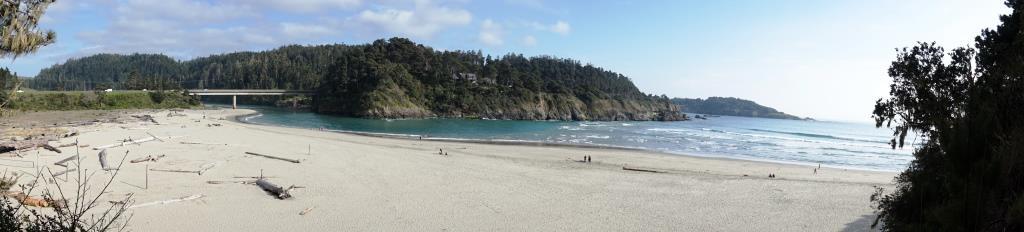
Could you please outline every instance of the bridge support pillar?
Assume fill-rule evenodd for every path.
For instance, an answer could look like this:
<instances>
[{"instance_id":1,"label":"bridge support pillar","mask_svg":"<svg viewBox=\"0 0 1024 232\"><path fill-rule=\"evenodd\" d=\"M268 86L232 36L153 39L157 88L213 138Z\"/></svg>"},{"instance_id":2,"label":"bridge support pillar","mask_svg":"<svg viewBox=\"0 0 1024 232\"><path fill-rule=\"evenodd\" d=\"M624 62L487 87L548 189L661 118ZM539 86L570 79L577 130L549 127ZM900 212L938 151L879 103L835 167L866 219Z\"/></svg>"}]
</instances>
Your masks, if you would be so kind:
<instances>
[{"instance_id":1,"label":"bridge support pillar","mask_svg":"<svg viewBox=\"0 0 1024 232\"><path fill-rule=\"evenodd\" d=\"M232 109L237 109L237 95L232 95Z\"/></svg>"}]
</instances>

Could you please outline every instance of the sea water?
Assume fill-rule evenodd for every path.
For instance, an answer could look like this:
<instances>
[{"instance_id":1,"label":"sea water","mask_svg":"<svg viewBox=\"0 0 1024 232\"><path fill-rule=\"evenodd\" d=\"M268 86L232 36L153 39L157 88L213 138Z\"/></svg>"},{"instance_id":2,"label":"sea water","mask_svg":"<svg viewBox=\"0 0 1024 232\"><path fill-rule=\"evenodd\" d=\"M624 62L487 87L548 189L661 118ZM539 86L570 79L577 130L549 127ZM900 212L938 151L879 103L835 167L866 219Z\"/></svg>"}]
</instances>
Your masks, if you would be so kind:
<instances>
[{"instance_id":1,"label":"sea water","mask_svg":"<svg viewBox=\"0 0 1024 232\"><path fill-rule=\"evenodd\" d=\"M911 146L900 149L892 149L888 142L892 137L891 131L865 123L787 120L724 116L686 121L664 122L628 121L556 121L441 119L368 119L332 116L268 107L246 106L260 113L246 117L242 120L251 123L308 128L322 128L330 130L385 134L401 136L468 140L521 141L636 148L675 154L717 157L857 169L895 171L904 170L913 158ZM913 144L914 138L908 137L907 143Z\"/></svg>"}]
</instances>

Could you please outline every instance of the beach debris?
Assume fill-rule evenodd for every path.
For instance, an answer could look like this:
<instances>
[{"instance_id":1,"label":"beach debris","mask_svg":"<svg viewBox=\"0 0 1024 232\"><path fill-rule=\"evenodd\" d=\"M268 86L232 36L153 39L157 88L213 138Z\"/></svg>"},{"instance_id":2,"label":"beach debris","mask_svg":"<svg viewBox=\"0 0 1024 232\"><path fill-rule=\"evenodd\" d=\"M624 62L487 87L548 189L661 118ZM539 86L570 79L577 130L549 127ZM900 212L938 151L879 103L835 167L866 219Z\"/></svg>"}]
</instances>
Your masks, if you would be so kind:
<instances>
[{"instance_id":1,"label":"beach debris","mask_svg":"<svg viewBox=\"0 0 1024 232\"><path fill-rule=\"evenodd\" d=\"M295 163L300 163L300 160L294 159L285 158L274 156L262 154L251 152L244 152L247 154L267 158L280 160Z\"/></svg>"},{"instance_id":2,"label":"beach debris","mask_svg":"<svg viewBox=\"0 0 1024 232\"><path fill-rule=\"evenodd\" d=\"M653 170L649 169L636 168L632 168L623 166L622 168L623 170L632 171L644 172L657 173L664 173L664 171Z\"/></svg>"},{"instance_id":3,"label":"beach debris","mask_svg":"<svg viewBox=\"0 0 1024 232\"><path fill-rule=\"evenodd\" d=\"M69 147L76 146L78 145L78 141L77 141L70 143L66 144L62 144L57 146L58 148Z\"/></svg>"},{"instance_id":4,"label":"beach debris","mask_svg":"<svg viewBox=\"0 0 1024 232\"><path fill-rule=\"evenodd\" d=\"M184 117L188 115L179 112L173 111L172 111L167 114L167 117Z\"/></svg>"},{"instance_id":5,"label":"beach debris","mask_svg":"<svg viewBox=\"0 0 1024 232\"><path fill-rule=\"evenodd\" d=\"M120 143L111 144L102 146L94 147L93 150L98 150L129 145L145 143L146 142L156 141L158 138L154 136L153 137L149 137L136 140L132 139L128 139L124 140ZM168 137L161 138L160 141L164 141L164 139L167 139L180 138L185 136L166 136Z\"/></svg>"},{"instance_id":6,"label":"beach debris","mask_svg":"<svg viewBox=\"0 0 1024 232\"><path fill-rule=\"evenodd\" d=\"M199 142L185 141L181 141L180 144L184 144L199 145L221 145L226 146L229 144L223 143L209 143Z\"/></svg>"},{"instance_id":7,"label":"beach debris","mask_svg":"<svg viewBox=\"0 0 1024 232\"><path fill-rule=\"evenodd\" d=\"M13 140L9 141L4 141L0 142L0 153L4 153L14 151L19 151L31 149L39 147L49 146L50 148L54 148L48 144L49 139L42 138L40 139L20 140L16 141Z\"/></svg>"},{"instance_id":8,"label":"beach debris","mask_svg":"<svg viewBox=\"0 0 1024 232\"><path fill-rule=\"evenodd\" d=\"M283 188L274 184L270 182L265 178L260 178L255 181L255 184L265 191L273 195L279 199L287 199L292 197L289 192L291 190L296 186L292 186L287 188Z\"/></svg>"},{"instance_id":9,"label":"beach debris","mask_svg":"<svg viewBox=\"0 0 1024 232\"><path fill-rule=\"evenodd\" d=\"M78 158L80 156L76 154L69 157L61 160L54 163L54 165L65 167L67 167L67 165L65 163Z\"/></svg>"},{"instance_id":10,"label":"beach debris","mask_svg":"<svg viewBox=\"0 0 1024 232\"><path fill-rule=\"evenodd\" d=\"M53 201L46 199L38 197L32 197L20 192L8 192L3 195L16 199L23 205L27 206L42 207L48 207L61 206L66 205L61 201Z\"/></svg>"},{"instance_id":11,"label":"beach debris","mask_svg":"<svg viewBox=\"0 0 1024 232\"><path fill-rule=\"evenodd\" d=\"M112 168L108 166L107 158L107 151L106 149L102 149L98 155L99 161L102 169L106 171L112 170L116 170L116 168Z\"/></svg>"},{"instance_id":12,"label":"beach debris","mask_svg":"<svg viewBox=\"0 0 1024 232\"><path fill-rule=\"evenodd\" d=\"M41 147L47 150L49 150L57 153L61 153L63 152L59 149L50 145L46 144L42 144Z\"/></svg>"},{"instance_id":13,"label":"beach debris","mask_svg":"<svg viewBox=\"0 0 1024 232\"><path fill-rule=\"evenodd\" d=\"M212 124L207 124L208 127L219 127L223 125L218 123L214 123Z\"/></svg>"},{"instance_id":14,"label":"beach debris","mask_svg":"<svg viewBox=\"0 0 1024 232\"><path fill-rule=\"evenodd\" d=\"M151 168L148 170L152 171L165 172L185 173L194 173L200 175L200 171L196 170L191 170L171 169L165 169Z\"/></svg>"},{"instance_id":15,"label":"beach debris","mask_svg":"<svg viewBox=\"0 0 1024 232\"><path fill-rule=\"evenodd\" d=\"M131 209L132 208L144 207L149 206L166 204L178 202L188 201L198 199L203 197L204 195L200 194L196 194L190 196L172 199L167 200L150 202L132 205L127 207L127 208Z\"/></svg>"},{"instance_id":16,"label":"beach debris","mask_svg":"<svg viewBox=\"0 0 1024 232\"><path fill-rule=\"evenodd\" d=\"M155 119L153 116L147 114L145 115L131 115L132 118L135 118L141 121L146 121L151 122L155 124L159 124Z\"/></svg>"},{"instance_id":17,"label":"beach debris","mask_svg":"<svg viewBox=\"0 0 1024 232\"><path fill-rule=\"evenodd\" d=\"M299 215L303 215L303 216L311 212L315 207L315 206L311 207L305 209L299 213Z\"/></svg>"},{"instance_id":18,"label":"beach debris","mask_svg":"<svg viewBox=\"0 0 1024 232\"><path fill-rule=\"evenodd\" d=\"M148 155L145 157L140 158L131 160L130 162L133 163L146 162L151 161L155 162L162 158L166 156L166 155L161 154L163 155L156 156Z\"/></svg>"},{"instance_id":19,"label":"beach debris","mask_svg":"<svg viewBox=\"0 0 1024 232\"><path fill-rule=\"evenodd\" d=\"M194 173L198 175L201 175L207 171L219 165L221 163L219 162L213 162L211 163L203 164L196 170L171 169L170 169L151 168L147 170L154 171L163 172L186 173Z\"/></svg>"},{"instance_id":20,"label":"beach debris","mask_svg":"<svg viewBox=\"0 0 1024 232\"><path fill-rule=\"evenodd\" d=\"M150 128L144 127L131 127L121 126L122 129L131 130L147 130Z\"/></svg>"},{"instance_id":21,"label":"beach debris","mask_svg":"<svg viewBox=\"0 0 1024 232\"><path fill-rule=\"evenodd\" d=\"M77 169L73 168L69 169L66 169L62 171L58 171L58 172L51 174L54 176L59 176L70 172L77 171Z\"/></svg>"},{"instance_id":22,"label":"beach debris","mask_svg":"<svg viewBox=\"0 0 1024 232\"><path fill-rule=\"evenodd\" d=\"M200 175L201 175L205 172L219 165L221 163L219 162L211 162L213 163L208 163L201 165L198 171L196 172Z\"/></svg>"},{"instance_id":23,"label":"beach debris","mask_svg":"<svg viewBox=\"0 0 1024 232\"><path fill-rule=\"evenodd\" d=\"M225 184L230 183L247 184L255 184L256 181L255 180L237 181L221 181L211 180L206 182L209 184Z\"/></svg>"}]
</instances>

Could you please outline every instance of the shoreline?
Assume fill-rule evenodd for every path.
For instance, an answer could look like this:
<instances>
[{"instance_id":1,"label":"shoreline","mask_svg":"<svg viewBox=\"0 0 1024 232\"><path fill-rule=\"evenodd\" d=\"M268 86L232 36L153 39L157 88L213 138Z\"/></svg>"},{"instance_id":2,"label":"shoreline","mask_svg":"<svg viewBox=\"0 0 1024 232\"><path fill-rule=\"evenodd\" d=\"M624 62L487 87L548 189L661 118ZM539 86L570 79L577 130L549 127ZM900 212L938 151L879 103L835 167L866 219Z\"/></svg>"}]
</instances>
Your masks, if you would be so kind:
<instances>
[{"instance_id":1,"label":"shoreline","mask_svg":"<svg viewBox=\"0 0 1024 232\"><path fill-rule=\"evenodd\" d=\"M552 147L562 147L592 149L604 149L651 153L659 155L678 156L682 156L695 158L714 159L726 161L735 161L756 162L773 164L792 165L814 168L820 164L794 162L765 159L728 157L729 156L714 154L705 154L701 155L697 154L680 152L676 153L666 151L635 147L627 147L610 145L594 144L572 144L538 141L514 140L493 140L432 137L413 135L366 132L343 130L324 129L322 131L378 138L427 141L452 142L457 143L523 146ZM254 112L253 113L243 114L230 117L231 121L246 124L285 128L302 129L316 131L320 131L313 128L297 127L252 122L245 119L246 118L264 115L257 110L245 108ZM903 171L838 166L830 165L819 165L823 168L862 171L884 173L896 175ZM778 120L788 120L786 119L775 119Z\"/></svg>"},{"instance_id":2,"label":"shoreline","mask_svg":"<svg viewBox=\"0 0 1024 232\"><path fill-rule=\"evenodd\" d=\"M130 160L167 155L159 160L125 164L101 201L100 209L130 194L139 207L128 210L134 216L127 229L139 231L203 231L207 230L306 231L413 231L434 230L463 231L689 231L722 230L816 231L863 230L873 219L873 209L868 199L876 186L891 188L892 173L825 168L819 169L798 165L658 153L650 151L588 147L518 145L392 138L238 122L235 117L255 112L247 109L188 110L172 114L165 110L118 113L122 118L149 114L155 121L127 121L105 122L75 127L81 134L50 143L56 145L79 141L85 148L62 148L63 154L41 149L0 161L13 172L34 172L35 167L66 170L52 164L79 151L82 158L78 168L102 180L113 173L101 171L94 148L128 138L159 136L167 140L107 148L111 160ZM240 177L267 176L275 185L304 187L291 192L292 199L278 200ZM248 155L247 151L301 161L296 163ZM163 204L152 203L198 195L194 200ZM156 170L203 170L200 175ZM592 157L592 162L579 162L584 155ZM18 181L26 183L34 179L27 176ZM11 166L22 162L35 165Z\"/></svg>"}]
</instances>

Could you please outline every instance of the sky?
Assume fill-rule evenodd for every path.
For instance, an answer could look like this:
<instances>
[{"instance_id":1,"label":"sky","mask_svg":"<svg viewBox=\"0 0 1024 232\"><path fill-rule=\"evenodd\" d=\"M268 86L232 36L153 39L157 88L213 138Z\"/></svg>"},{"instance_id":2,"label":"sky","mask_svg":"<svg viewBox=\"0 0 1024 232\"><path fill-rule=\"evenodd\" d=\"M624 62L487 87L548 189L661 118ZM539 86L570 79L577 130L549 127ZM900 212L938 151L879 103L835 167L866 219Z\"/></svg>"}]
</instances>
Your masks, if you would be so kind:
<instances>
[{"instance_id":1,"label":"sky","mask_svg":"<svg viewBox=\"0 0 1024 232\"><path fill-rule=\"evenodd\" d=\"M718 96L746 98L797 116L828 120L868 122L876 99L887 96L890 80L885 71L896 55L896 48L912 46L918 41L936 42L948 48L973 45L973 39L982 29L997 26L999 14L1010 13L1000 0L877 0L847 1L784 0L771 1L753 0L707 1L672 0L628 1L470 0L159 0L59 0L46 12L39 27L57 32L57 42L26 56L4 59L0 64L24 76L34 76L41 69L74 58L100 53L161 53L183 60L226 52L267 50L289 44L364 44L380 38L405 37L440 50L479 50L497 56L514 52L529 56L544 55L575 59L627 75L645 93L688 98Z\"/></svg>"}]
</instances>

